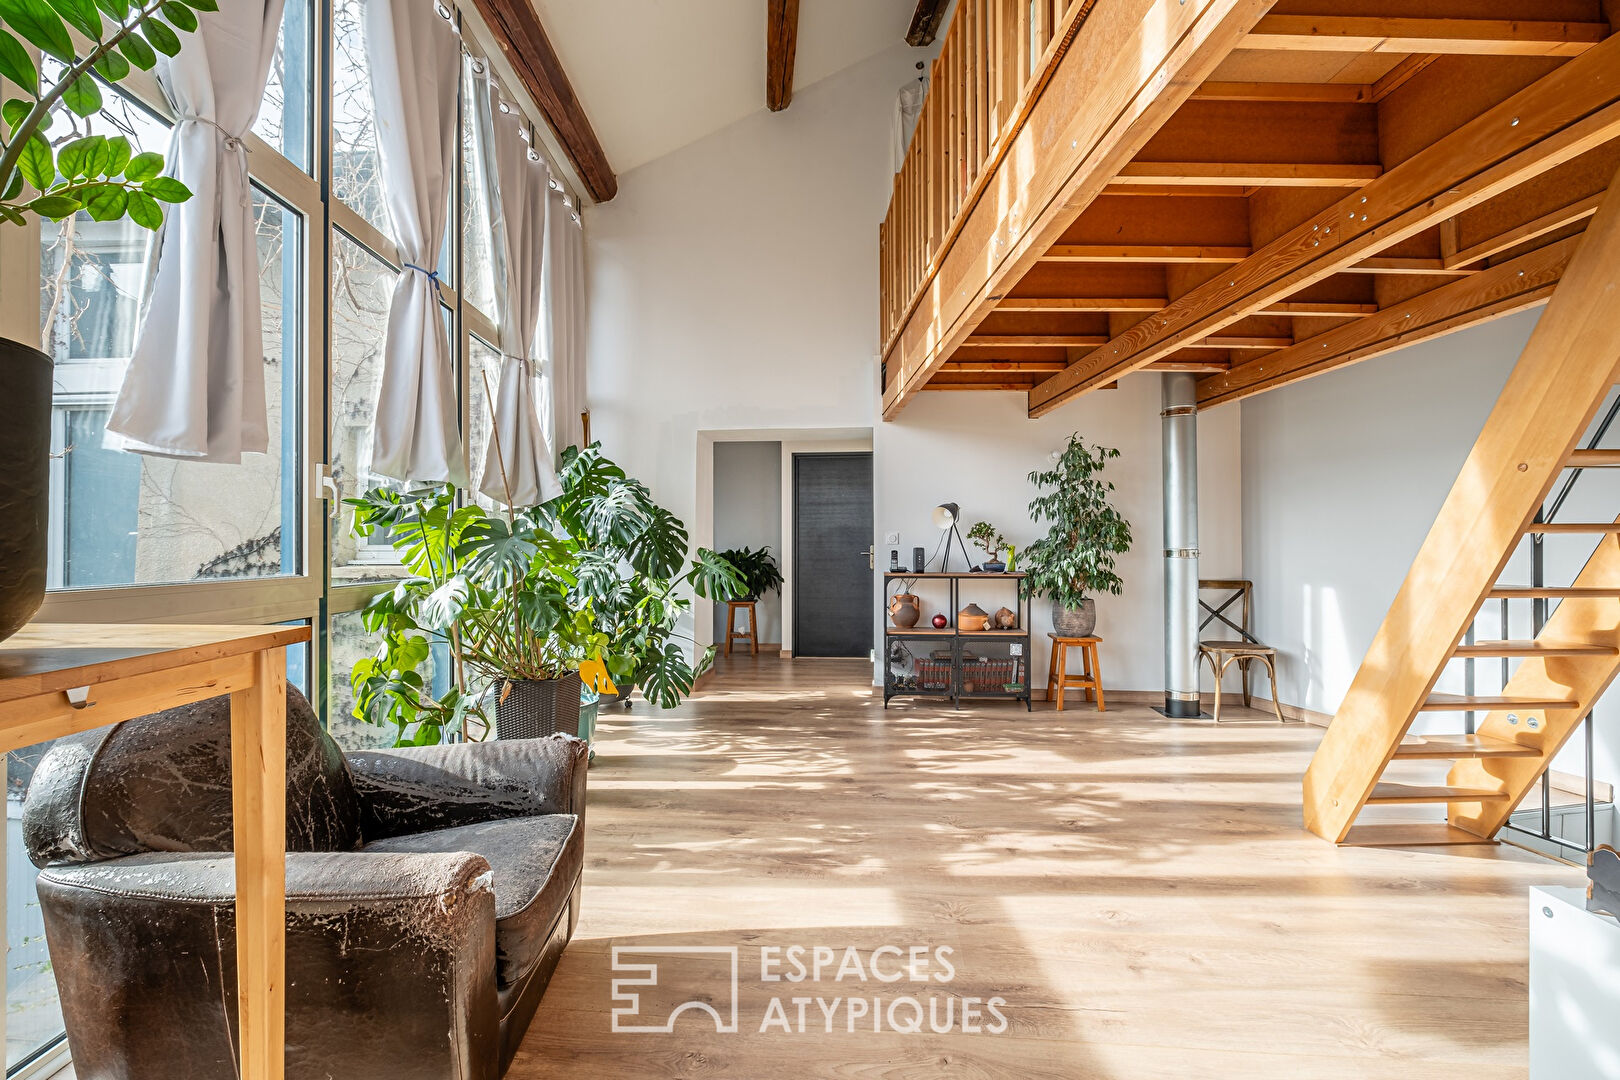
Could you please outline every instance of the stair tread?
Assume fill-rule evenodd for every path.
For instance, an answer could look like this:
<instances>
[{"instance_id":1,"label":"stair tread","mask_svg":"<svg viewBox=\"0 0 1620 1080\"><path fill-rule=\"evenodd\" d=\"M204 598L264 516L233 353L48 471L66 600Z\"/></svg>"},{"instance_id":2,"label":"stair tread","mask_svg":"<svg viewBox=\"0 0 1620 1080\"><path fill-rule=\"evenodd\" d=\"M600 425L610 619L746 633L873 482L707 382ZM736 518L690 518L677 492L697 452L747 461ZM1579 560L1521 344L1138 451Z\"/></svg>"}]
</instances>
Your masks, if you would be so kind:
<instances>
[{"instance_id":1,"label":"stair tread","mask_svg":"<svg viewBox=\"0 0 1620 1080\"><path fill-rule=\"evenodd\" d=\"M1540 749L1487 736L1462 734L1452 735L1435 735L1411 736L1397 746L1394 757L1400 759L1487 757L1539 757Z\"/></svg>"},{"instance_id":2,"label":"stair tread","mask_svg":"<svg viewBox=\"0 0 1620 1080\"><path fill-rule=\"evenodd\" d=\"M1462 788L1445 785L1416 785L1384 781L1376 784L1368 799L1368 803L1437 803L1485 801L1506 798L1505 793L1481 789Z\"/></svg>"},{"instance_id":3,"label":"stair tread","mask_svg":"<svg viewBox=\"0 0 1620 1080\"><path fill-rule=\"evenodd\" d=\"M1454 651L1454 655L1460 657L1566 656L1595 655L1613 656L1620 651L1613 647L1601 644L1548 642L1537 639L1491 641L1460 645Z\"/></svg>"},{"instance_id":4,"label":"stair tread","mask_svg":"<svg viewBox=\"0 0 1620 1080\"><path fill-rule=\"evenodd\" d=\"M1587 586L1495 586L1486 594L1490 598L1524 599L1529 598L1620 598L1620 586L1591 587Z\"/></svg>"},{"instance_id":5,"label":"stair tread","mask_svg":"<svg viewBox=\"0 0 1620 1080\"><path fill-rule=\"evenodd\" d=\"M1579 449L1572 452L1567 462L1567 466L1581 468L1615 466L1620 466L1620 449Z\"/></svg>"},{"instance_id":6,"label":"stair tread","mask_svg":"<svg viewBox=\"0 0 1620 1080\"><path fill-rule=\"evenodd\" d=\"M1494 844L1494 840L1477 835L1443 822L1419 822L1357 825L1350 828L1340 842L1341 846L1385 847L1392 846L1432 846L1474 844Z\"/></svg>"},{"instance_id":7,"label":"stair tread","mask_svg":"<svg viewBox=\"0 0 1620 1080\"><path fill-rule=\"evenodd\" d=\"M1547 699L1510 697L1499 695L1464 695L1445 693L1432 693L1419 707L1419 711L1477 710L1515 707L1529 709L1576 708L1579 702L1569 699Z\"/></svg>"},{"instance_id":8,"label":"stair tread","mask_svg":"<svg viewBox=\"0 0 1620 1080\"><path fill-rule=\"evenodd\" d=\"M1525 533L1540 533L1544 534L1565 533L1620 533L1620 522L1560 522L1532 524L1525 528Z\"/></svg>"}]
</instances>

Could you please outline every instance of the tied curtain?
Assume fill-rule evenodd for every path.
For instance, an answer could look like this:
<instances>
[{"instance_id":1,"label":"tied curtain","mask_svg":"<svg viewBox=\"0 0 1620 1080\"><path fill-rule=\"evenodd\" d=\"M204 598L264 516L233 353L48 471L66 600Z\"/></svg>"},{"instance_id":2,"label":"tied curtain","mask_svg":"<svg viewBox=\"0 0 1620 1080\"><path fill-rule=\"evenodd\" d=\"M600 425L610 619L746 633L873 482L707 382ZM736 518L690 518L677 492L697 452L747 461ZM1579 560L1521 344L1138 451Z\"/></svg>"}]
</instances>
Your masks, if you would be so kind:
<instances>
[{"instance_id":1,"label":"tied curtain","mask_svg":"<svg viewBox=\"0 0 1620 1080\"><path fill-rule=\"evenodd\" d=\"M142 316L130 362L109 419L105 446L159 456L236 464L244 453L266 453L268 439L258 260L246 148L241 141L254 123L263 97L285 0L235 0L204 16L178 56L160 59L159 82L178 120L170 140L168 171L192 190L193 198L166 208L165 218L152 243Z\"/></svg>"},{"instance_id":2,"label":"tied curtain","mask_svg":"<svg viewBox=\"0 0 1620 1080\"><path fill-rule=\"evenodd\" d=\"M467 464L460 437L457 391L452 354L442 315L435 267L443 242L455 165L460 42L449 22L439 14L432 0L371 0L365 5L364 41L375 105L378 144L385 200L402 267L391 300L376 413L371 472L403 481L449 482L459 487L467 486Z\"/></svg>"},{"instance_id":3,"label":"tied curtain","mask_svg":"<svg viewBox=\"0 0 1620 1080\"><path fill-rule=\"evenodd\" d=\"M550 175L544 164L530 160L528 146L519 136L517 124L509 115L500 112L497 93L491 85L482 116L494 181L490 207L496 220L496 280L504 285L498 292L499 345L502 356L498 390L493 401L494 412L480 486L483 495L515 508L543 503L561 494L537 403L533 359L541 312L544 257L549 226L547 210Z\"/></svg>"},{"instance_id":4,"label":"tied curtain","mask_svg":"<svg viewBox=\"0 0 1620 1080\"><path fill-rule=\"evenodd\" d=\"M584 347L586 314L583 230L561 189L548 191L542 310L542 346L549 374L551 444L558 448L582 445L584 436L582 415L587 409Z\"/></svg>"}]
</instances>

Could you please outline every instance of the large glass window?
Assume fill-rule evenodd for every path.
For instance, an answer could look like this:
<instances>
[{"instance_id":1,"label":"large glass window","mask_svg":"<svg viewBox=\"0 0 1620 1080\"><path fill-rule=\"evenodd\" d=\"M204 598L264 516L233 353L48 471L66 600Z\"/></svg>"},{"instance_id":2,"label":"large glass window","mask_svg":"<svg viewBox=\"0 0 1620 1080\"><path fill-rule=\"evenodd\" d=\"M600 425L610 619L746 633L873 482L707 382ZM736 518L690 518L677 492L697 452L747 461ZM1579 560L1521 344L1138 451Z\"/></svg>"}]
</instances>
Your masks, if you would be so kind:
<instances>
[{"instance_id":1,"label":"large glass window","mask_svg":"<svg viewBox=\"0 0 1620 1080\"><path fill-rule=\"evenodd\" d=\"M263 100L253 131L302 171L310 172L313 156L313 129L311 121L312 88L313 28L311 0L287 0Z\"/></svg>"},{"instance_id":2,"label":"large glass window","mask_svg":"<svg viewBox=\"0 0 1620 1080\"><path fill-rule=\"evenodd\" d=\"M331 16L333 50L331 112L332 194L370 223L385 232L389 227L381 180L374 105L363 35L364 0L334 0Z\"/></svg>"}]
</instances>

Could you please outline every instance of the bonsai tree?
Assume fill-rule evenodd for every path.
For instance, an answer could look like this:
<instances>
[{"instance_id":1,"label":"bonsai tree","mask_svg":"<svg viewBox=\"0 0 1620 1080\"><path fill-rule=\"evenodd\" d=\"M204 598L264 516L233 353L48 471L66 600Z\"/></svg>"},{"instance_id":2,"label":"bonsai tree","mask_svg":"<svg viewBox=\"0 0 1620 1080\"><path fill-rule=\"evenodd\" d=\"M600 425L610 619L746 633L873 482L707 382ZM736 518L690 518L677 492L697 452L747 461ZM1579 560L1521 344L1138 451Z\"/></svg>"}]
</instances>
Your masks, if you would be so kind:
<instances>
[{"instance_id":1,"label":"bonsai tree","mask_svg":"<svg viewBox=\"0 0 1620 1080\"><path fill-rule=\"evenodd\" d=\"M718 557L729 563L737 570L742 582L740 593L734 599L757 601L767 593L779 590L783 583L784 579L769 547L765 546L758 549L747 548L729 549L720 553Z\"/></svg>"},{"instance_id":2,"label":"bonsai tree","mask_svg":"<svg viewBox=\"0 0 1620 1080\"><path fill-rule=\"evenodd\" d=\"M152 69L157 53L174 56L181 50L181 33L198 29L197 12L218 11L217 0L30 0L0 0L0 73L26 96L7 99L0 110L0 220L22 225L28 212L57 221L84 210L97 222L127 218L143 228L156 229L163 221L162 203L180 203L192 197L187 186L162 174L165 159L154 152L137 152L126 137L86 133L78 120L95 116L103 106L97 77L113 85L128 77L133 68ZM19 35L53 63L42 65L24 48ZM62 119L67 129L52 139L46 135ZM69 28L91 43L81 51Z\"/></svg>"},{"instance_id":3,"label":"bonsai tree","mask_svg":"<svg viewBox=\"0 0 1620 1080\"><path fill-rule=\"evenodd\" d=\"M1119 595L1123 585L1115 570L1115 557L1130 550L1132 539L1129 522L1110 504L1109 496L1116 486L1100 476L1107 462L1120 456L1118 449L1087 446L1076 432L1049 470L1031 472L1028 479L1042 492L1028 504L1033 522L1052 522L1047 534L1024 549L1023 560L1031 592L1053 598L1055 622L1062 611L1079 612L1094 593L1104 592Z\"/></svg>"},{"instance_id":4,"label":"bonsai tree","mask_svg":"<svg viewBox=\"0 0 1620 1080\"><path fill-rule=\"evenodd\" d=\"M1008 546L1008 541L990 523L981 521L975 524L967 533L967 538L986 554L987 560L991 562L999 562L1000 552Z\"/></svg>"}]
</instances>

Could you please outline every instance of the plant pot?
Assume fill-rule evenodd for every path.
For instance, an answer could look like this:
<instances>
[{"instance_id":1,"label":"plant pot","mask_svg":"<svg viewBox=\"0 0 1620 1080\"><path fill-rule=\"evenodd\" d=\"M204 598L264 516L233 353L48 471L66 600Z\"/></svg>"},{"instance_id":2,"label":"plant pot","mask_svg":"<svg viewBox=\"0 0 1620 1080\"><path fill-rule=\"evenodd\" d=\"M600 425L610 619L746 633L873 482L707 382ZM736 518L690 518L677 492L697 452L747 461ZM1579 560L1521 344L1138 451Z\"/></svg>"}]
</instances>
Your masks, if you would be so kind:
<instances>
[{"instance_id":1,"label":"plant pot","mask_svg":"<svg viewBox=\"0 0 1620 1080\"><path fill-rule=\"evenodd\" d=\"M556 680L510 680L503 688L503 696L497 700L495 711L496 737L500 740L542 738L558 732L579 737L582 680L576 673Z\"/></svg>"},{"instance_id":2,"label":"plant pot","mask_svg":"<svg viewBox=\"0 0 1620 1080\"><path fill-rule=\"evenodd\" d=\"M1053 601L1052 616L1054 631L1061 637L1085 637L1093 635L1096 625L1096 608L1094 598L1088 598L1083 601L1078 609L1067 608L1057 601Z\"/></svg>"},{"instance_id":3,"label":"plant pot","mask_svg":"<svg viewBox=\"0 0 1620 1080\"><path fill-rule=\"evenodd\" d=\"M47 353L15 341L0 338L0 401L5 402L7 423L0 425L0 520L6 524L0 532L0 641L10 636L27 623L38 610L45 596L49 505L49 474L53 363Z\"/></svg>"},{"instance_id":4,"label":"plant pot","mask_svg":"<svg viewBox=\"0 0 1620 1080\"><path fill-rule=\"evenodd\" d=\"M981 568L983 572L998 574L1006 572L1006 563L997 560L995 561L987 561L982 564Z\"/></svg>"}]
</instances>

